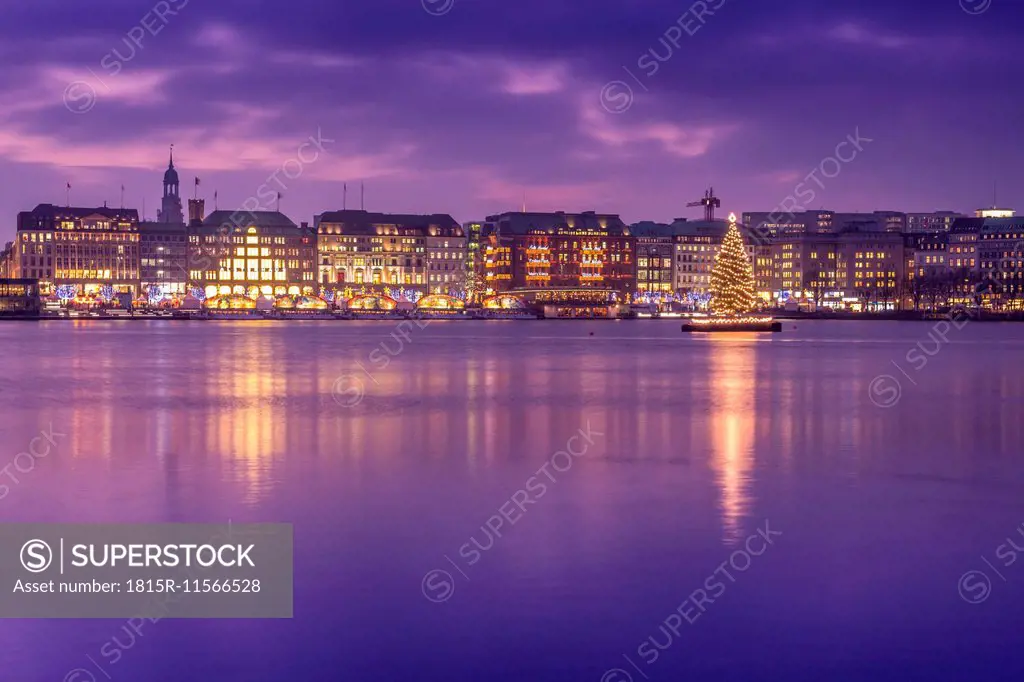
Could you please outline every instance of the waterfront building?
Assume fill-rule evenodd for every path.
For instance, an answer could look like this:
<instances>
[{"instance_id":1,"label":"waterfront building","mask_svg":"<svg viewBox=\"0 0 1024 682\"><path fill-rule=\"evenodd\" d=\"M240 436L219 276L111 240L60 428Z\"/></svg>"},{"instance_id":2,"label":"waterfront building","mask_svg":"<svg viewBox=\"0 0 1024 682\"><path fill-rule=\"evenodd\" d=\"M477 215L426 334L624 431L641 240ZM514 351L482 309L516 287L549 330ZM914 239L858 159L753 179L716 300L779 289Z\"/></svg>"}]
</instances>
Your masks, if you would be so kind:
<instances>
[{"instance_id":1,"label":"waterfront building","mask_svg":"<svg viewBox=\"0 0 1024 682\"><path fill-rule=\"evenodd\" d=\"M974 218L963 218L956 220L949 234L947 261L948 275L952 281L950 302L966 304L975 304L975 288L979 278L980 267L978 263L978 237L986 218L976 217Z\"/></svg>"},{"instance_id":2,"label":"waterfront building","mask_svg":"<svg viewBox=\"0 0 1024 682\"><path fill-rule=\"evenodd\" d=\"M1024 301L1024 218L1001 217L985 219L977 235L978 275L979 280L977 290L982 305L1003 310L1007 309L1020 310Z\"/></svg>"},{"instance_id":3,"label":"waterfront building","mask_svg":"<svg viewBox=\"0 0 1024 682\"><path fill-rule=\"evenodd\" d=\"M39 283L36 279L8 278L0 278L0 317L10 316L35 315L39 313L41 306Z\"/></svg>"},{"instance_id":4,"label":"waterfront building","mask_svg":"<svg viewBox=\"0 0 1024 682\"><path fill-rule=\"evenodd\" d=\"M319 279L321 287L339 290L367 290L381 292L386 289L415 291L422 294L464 291L466 283L467 241L463 228L448 214L431 214L423 215L372 213L361 210L343 210L316 215L315 222L318 243Z\"/></svg>"},{"instance_id":5,"label":"waterfront building","mask_svg":"<svg viewBox=\"0 0 1024 682\"><path fill-rule=\"evenodd\" d=\"M221 210L213 212L200 223L189 228L188 261L190 288L198 288L209 298L220 295L243 295L251 298L315 294L317 240L315 231L304 222L300 227L282 213L275 211L233 211Z\"/></svg>"},{"instance_id":6,"label":"waterfront building","mask_svg":"<svg viewBox=\"0 0 1024 682\"><path fill-rule=\"evenodd\" d=\"M710 278L715 259L728 229L728 223L724 221L698 221L676 220L672 225L674 251L674 289L681 294L691 294L702 296L710 294Z\"/></svg>"},{"instance_id":7,"label":"waterfront building","mask_svg":"<svg viewBox=\"0 0 1024 682\"><path fill-rule=\"evenodd\" d=\"M466 238L466 259L464 267L466 286L467 300L471 302L478 302L486 291L485 250L485 239L484 235L487 228L483 222L470 222L463 225L463 231Z\"/></svg>"},{"instance_id":8,"label":"waterfront building","mask_svg":"<svg viewBox=\"0 0 1024 682\"><path fill-rule=\"evenodd\" d=\"M188 230L185 224L177 224L153 222L141 222L139 226L140 270L141 292L146 293L158 291L167 296L184 296L187 292L187 285L189 277L188 258L189 245Z\"/></svg>"},{"instance_id":9,"label":"waterfront building","mask_svg":"<svg viewBox=\"0 0 1024 682\"><path fill-rule=\"evenodd\" d=\"M636 239L636 290L638 294L671 294L675 292L674 281L674 252L673 231L671 226L647 221L629 226L631 233Z\"/></svg>"},{"instance_id":10,"label":"waterfront building","mask_svg":"<svg viewBox=\"0 0 1024 682\"><path fill-rule=\"evenodd\" d=\"M916 310L926 307L933 309L948 300L952 281L949 275L948 263L949 233L940 232L917 232L909 233L904 236L905 284L902 299L906 307Z\"/></svg>"},{"instance_id":11,"label":"waterfront building","mask_svg":"<svg viewBox=\"0 0 1024 682\"><path fill-rule=\"evenodd\" d=\"M17 261L16 268L19 277L39 280L43 295L53 293L60 287L74 289L75 295L94 296L112 292L137 294L139 290L139 243L138 212L133 209L59 207L49 204L40 204L34 210L19 213L14 257Z\"/></svg>"},{"instance_id":12,"label":"waterfront building","mask_svg":"<svg viewBox=\"0 0 1024 682\"><path fill-rule=\"evenodd\" d=\"M848 302L854 302L853 308L862 307L871 310L897 309L902 292L905 268L903 235L897 233L849 228L838 234L838 249L836 263L837 285L841 286Z\"/></svg>"},{"instance_id":13,"label":"waterfront building","mask_svg":"<svg viewBox=\"0 0 1024 682\"><path fill-rule=\"evenodd\" d=\"M485 279L490 294L506 291L512 288L590 288L614 290L624 297L632 296L636 289L635 237L618 215L586 211L581 213L539 213L511 212L487 217L487 241L484 249Z\"/></svg>"},{"instance_id":14,"label":"waterfront building","mask_svg":"<svg viewBox=\"0 0 1024 682\"><path fill-rule=\"evenodd\" d=\"M772 275L768 285L769 300L778 305L790 303L837 308L843 307L844 288L840 279L839 258L840 250L837 236L831 234L812 233L803 235L793 234L782 236L772 242L769 249Z\"/></svg>"}]
</instances>

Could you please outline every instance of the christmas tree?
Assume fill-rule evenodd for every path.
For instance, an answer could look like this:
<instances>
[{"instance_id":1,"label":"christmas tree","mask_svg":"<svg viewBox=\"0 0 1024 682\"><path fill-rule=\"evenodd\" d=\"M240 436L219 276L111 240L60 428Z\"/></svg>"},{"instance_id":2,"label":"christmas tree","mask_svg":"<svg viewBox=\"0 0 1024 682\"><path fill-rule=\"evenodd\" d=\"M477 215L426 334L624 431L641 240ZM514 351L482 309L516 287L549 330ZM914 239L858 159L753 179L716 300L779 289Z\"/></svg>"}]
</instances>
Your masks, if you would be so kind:
<instances>
[{"instance_id":1,"label":"christmas tree","mask_svg":"<svg viewBox=\"0 0 1024 682\"><path fill-rule=\"evenodd\" d=\"M710 308L713 313L732 315L750 312L756 303L752 267L746 252L743 241L736 224L734 215L730 215L730 224L722 245L716 257L711 274L711 293Z\"/></svg>"}]
</instances>

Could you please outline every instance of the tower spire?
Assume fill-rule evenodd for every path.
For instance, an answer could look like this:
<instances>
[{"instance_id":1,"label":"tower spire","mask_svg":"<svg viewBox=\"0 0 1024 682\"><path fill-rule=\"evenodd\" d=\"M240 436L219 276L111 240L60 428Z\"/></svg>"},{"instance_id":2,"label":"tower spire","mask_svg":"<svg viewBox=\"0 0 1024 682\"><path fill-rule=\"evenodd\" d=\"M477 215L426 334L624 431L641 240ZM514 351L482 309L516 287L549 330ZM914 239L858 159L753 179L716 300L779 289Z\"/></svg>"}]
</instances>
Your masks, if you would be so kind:
<instances>
[{"instance_id":1,"label":"tower spire","mask_svg":"<svg viewBox=\"0 0 1024 682\"><path fill-rule=\"evenodd\" d=\"M172 169L174 168L173 163L173 143L170 144L169 164L169 168Z\"/></svg>"}]
</instances>

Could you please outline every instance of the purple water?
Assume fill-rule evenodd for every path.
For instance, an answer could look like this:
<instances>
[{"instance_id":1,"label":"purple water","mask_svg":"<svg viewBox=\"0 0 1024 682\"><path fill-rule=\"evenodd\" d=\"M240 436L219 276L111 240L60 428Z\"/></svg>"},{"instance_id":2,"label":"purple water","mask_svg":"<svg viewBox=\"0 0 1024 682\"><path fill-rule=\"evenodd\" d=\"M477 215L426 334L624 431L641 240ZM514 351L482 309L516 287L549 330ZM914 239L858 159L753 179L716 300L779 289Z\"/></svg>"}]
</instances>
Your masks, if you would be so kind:
<instances>
[{"instance_id":1,"label":"purple water","mask_svg":"<svg viewBox=\"0 0 1024 682\"><path fill-rule=\"evenodd\" d=\"M292 522L295 526L295 618L276 621L159 621L130 639L123 621L0 621L0 679L14 681L375 681L618 682L649 680L1019 680L1024 564L1006 545L1024 521L1024 326L974 323L936 332L933 323L787 322L781 335L683 335L677 322L435 322L423 329L386 322L265 323L93 322L0 323L0 467L7 465L45 428L60 435L50 455L1 476L0 518L7 522ZM117 637L118 661L100 653Z\"/></svg>"}]
</instances>

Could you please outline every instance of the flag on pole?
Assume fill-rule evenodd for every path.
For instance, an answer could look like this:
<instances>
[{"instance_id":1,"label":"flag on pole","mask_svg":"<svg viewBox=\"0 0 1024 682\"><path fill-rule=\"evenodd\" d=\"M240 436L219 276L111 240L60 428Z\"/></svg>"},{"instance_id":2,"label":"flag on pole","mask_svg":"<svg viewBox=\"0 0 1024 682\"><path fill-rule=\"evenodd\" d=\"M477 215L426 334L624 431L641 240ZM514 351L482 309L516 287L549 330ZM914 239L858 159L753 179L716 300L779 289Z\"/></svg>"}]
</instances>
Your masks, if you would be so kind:
<instances>
[{"instance_id":1,"label":"flag on pole","mask_svg":"<svg viewBox=\"0 0 1024 682\"><path fill-rule=\"evenodd\" d=\"M66 184L67 189L71 189L71 186L70 182L67 182L67 186Z\"/></svg>"},{"instance_id":2,"label":"flag on pole","mask_svg":"<svg viewBox=\"0 0 1024 682\"><path fill-rule=\"evenodd\" d=\"M195 177L195 186L199 186L200 184L200 179L197 177Z\"/></svg>"}]
</instances>

